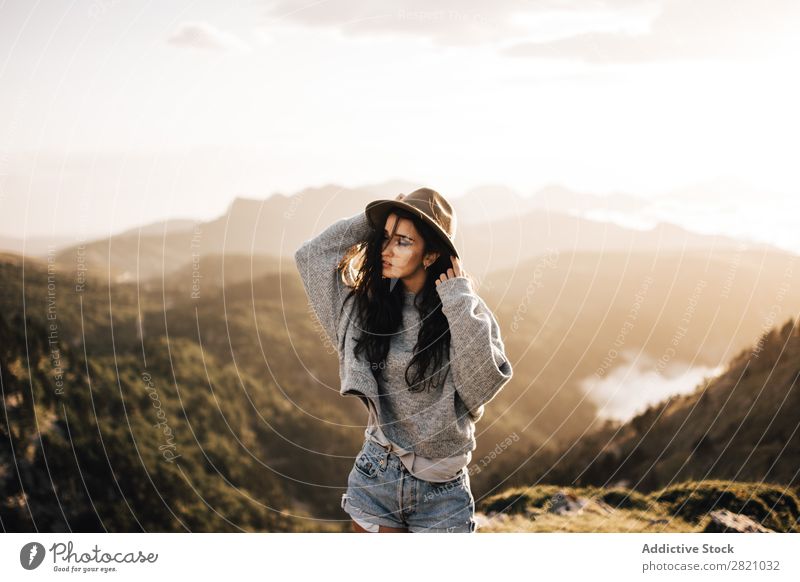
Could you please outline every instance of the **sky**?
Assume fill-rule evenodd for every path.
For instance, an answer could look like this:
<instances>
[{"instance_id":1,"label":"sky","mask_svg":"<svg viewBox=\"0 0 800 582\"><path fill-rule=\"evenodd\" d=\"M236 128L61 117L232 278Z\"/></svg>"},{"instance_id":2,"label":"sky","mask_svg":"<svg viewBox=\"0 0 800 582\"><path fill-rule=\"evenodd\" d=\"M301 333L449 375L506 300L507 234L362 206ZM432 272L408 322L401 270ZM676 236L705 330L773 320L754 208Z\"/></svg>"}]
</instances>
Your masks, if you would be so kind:
<instances>
[{"instance_id":1,"label":"sky","mask_svg":"<svg viewBox=\"0 0 800 582\"><path fill-rule=\"evenodd\" d=\"M795 162L800 123L800 77L800 2L773 0L768 4L751 0L451 0L435 2L370 0L290 1L247 0L242 2L89 0L62 2L0 1L0 235L17 237L69 232L107 233L169 217L207 219L220 215L236 196L261 198L331 183L354 187L398 178L427 184L452 197L484 184L505 184L528 196L547 183L600 194L618 191L652 197L711 179L739 180L785 197L798 193L800 170Z\"/></svg>"}]
</instances>

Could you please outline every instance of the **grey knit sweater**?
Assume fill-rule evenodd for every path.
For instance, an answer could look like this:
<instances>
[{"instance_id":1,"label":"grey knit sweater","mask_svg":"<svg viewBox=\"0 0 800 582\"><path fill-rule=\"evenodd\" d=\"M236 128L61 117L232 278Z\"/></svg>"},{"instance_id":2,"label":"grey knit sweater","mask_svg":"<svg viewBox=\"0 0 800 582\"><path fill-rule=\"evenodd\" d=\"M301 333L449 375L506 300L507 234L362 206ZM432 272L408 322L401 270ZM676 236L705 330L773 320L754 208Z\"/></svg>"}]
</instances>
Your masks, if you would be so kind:
<instances>
[{"instance_id":1,"label":"grey knit sweater","mask_svg":"<svg viewBox=\"0 0 800 582\"><path fill-rule=\"evenodd\" d=\"M355 341L362 333L354 319L354 300L349 300L340 318L340 309L349 290L336 268L346 249L370 236L371 228L364 212L336 221L316 237L304 242L294 255L310 303L323 329L339 352L341 395L357 395L368 408L368 398L375 405L384 434L397 445L425 457L436 458L458 455L476 449L475 424L483 415L485 407L512 377L512 367L506 356L497 321L483 300L476 294L467 278L462 276L449 279L436 286L451 333L449 360L451 368L443 385L421 392L380 389L366 360L354 356ZM409 349L407 342L393 342L388 360L393 359L392 349ZM397 378L390 385L400 385Z\"/></svg>"}]
</instances>

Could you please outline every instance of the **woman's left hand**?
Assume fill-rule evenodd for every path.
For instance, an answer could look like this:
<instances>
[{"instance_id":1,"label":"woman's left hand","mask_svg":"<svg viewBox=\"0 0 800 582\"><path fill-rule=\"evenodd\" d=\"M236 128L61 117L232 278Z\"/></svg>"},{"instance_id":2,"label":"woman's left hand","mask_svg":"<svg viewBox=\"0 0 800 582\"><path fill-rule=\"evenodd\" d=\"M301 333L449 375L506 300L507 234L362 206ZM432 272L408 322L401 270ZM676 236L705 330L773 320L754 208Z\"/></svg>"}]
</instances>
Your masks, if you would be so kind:
<instances>
[{"instance_id":1,"label":"woman's left hand","mask_svg":"<svg viewBox=\"0 0 800 582\"><path fill-rule=\"evenodd\" d=\"M461 265L459 258L453 255L450 255L451 261L453 268L448 268L446 272L442 273L436 281L436 286L445 281L456 277L463 276Z\"/></svg>"}]
</instances>

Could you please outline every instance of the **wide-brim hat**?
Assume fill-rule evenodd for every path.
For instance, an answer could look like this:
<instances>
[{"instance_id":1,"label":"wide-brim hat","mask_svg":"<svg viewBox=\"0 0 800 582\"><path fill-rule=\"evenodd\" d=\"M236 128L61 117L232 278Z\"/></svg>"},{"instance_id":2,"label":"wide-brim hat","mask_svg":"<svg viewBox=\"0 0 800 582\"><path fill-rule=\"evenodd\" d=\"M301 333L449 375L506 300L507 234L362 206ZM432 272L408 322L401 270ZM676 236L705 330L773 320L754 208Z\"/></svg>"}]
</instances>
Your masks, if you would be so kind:
<instances>
[{"instance_id":1,"label":"wide-brim hat","mask_svg":"<svg viewBox=\"0 0 800 582\"><path fill-rule=\"evenodd\" d=\"M429 188L420 188L399 199L390 200L384 199L371 202L365 207L365 212L370 223L377 230L382 229L389 213L395 208L405 209L413 213L432 227L455 256L460 258L458 251L454 243L457 222L455 213L449 202L438 192Z\"/></svg>"}]
</instances>

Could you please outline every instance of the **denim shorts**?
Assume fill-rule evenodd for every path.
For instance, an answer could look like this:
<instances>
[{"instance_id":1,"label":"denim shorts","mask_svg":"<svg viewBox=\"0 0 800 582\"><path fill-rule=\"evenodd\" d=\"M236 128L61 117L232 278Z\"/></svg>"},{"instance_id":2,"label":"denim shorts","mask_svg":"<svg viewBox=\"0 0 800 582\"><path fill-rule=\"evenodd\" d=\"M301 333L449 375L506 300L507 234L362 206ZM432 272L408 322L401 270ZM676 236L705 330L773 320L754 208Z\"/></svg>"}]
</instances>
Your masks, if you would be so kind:
<instances>
[{"instance_id":1,"label":"denim shorts","mask_svg":"<svg viewBox=\"0 0 800 582\"><path fill-rule=\"evenodd\" d=\"M456 478L446 482L438 483L426 481L413 476L396 455L370 439L366 439L348 476L348 488L341 501L342 509L360 522L395 528L406 528L411 532L445 533L471 533L476 532L475 505L470 486L469 472L464 468Z\"/></svg>"}]
</instances>

